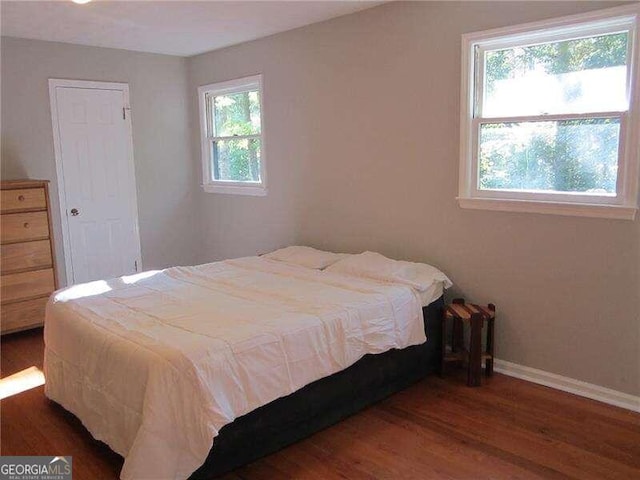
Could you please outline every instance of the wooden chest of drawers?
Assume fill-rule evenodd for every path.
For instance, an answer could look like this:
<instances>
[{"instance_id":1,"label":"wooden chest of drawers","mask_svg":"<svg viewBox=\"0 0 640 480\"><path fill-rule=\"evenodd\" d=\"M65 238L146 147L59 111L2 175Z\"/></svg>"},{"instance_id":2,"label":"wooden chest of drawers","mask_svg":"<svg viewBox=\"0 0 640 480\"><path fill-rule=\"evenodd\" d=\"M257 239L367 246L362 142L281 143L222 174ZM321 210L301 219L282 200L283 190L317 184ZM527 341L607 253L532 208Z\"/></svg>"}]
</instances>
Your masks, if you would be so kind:
<instances>
[{"instance_id":1,"label":"wooden chest of drawers","mask_svg":"<svg viewBox=\"0 0 640 480\"><path fill-rule=\"evenodd\" d=\"M56 275L48 190L48 181L28 180L16 180L0 182L0 318L0 330L2 334L44 325L44 310L49 296L57 287Z\"/></svg>"}]
</instances>

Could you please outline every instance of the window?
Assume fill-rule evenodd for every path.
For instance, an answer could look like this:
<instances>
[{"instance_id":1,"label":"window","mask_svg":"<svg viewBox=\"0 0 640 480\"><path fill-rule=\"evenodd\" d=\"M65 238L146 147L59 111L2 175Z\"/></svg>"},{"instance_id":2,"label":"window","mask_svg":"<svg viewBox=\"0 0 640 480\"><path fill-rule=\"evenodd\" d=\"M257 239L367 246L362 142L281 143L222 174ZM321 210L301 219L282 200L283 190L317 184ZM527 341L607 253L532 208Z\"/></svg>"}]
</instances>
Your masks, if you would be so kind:
<instances>
[{"instance_id":1,"label":"window","mask_svg":"<svg viewBox=\"0 0 640 480\"><path fill-rule=\"evenodd\" d=\"M201 126L203 175L203 187L207 192L220 193L231 193L251 195L266 195L265 163L262 110L262 86L261 75L199 87L199 95Z\"/></svg>"},{"instance_id":2,"label":"window","mask_svg":"<svg viewBox=\"0 0 640 480\"><path fill-rule=\"evenodd\" d=\"M634 6L494 31L463 35L463 68L460 191L458 199L461 207L633 219L637 208L639 140L638 41L636 34L640 9Z\"/></svg>"}]
</instances>

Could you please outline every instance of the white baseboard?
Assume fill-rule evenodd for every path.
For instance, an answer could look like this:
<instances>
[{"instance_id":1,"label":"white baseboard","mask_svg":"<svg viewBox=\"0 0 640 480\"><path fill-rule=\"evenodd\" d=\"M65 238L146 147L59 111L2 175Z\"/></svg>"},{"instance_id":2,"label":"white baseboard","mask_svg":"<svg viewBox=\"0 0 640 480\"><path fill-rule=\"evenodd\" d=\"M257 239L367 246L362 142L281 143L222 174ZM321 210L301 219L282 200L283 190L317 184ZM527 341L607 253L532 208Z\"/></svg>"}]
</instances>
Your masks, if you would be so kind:
<instances>
[{"instance_id":1,"label":"white baseboard","mask_svg":"<svg viewBox=\"0 0 640 480\"><path fill-rule=\"evenodd\" d=\"M509 362L503 360L495 359L494 364L494 370L500 373L567 392L640 413L640 397L628 394L596 385L529 367Z\"/></svg>"}]
</instances>

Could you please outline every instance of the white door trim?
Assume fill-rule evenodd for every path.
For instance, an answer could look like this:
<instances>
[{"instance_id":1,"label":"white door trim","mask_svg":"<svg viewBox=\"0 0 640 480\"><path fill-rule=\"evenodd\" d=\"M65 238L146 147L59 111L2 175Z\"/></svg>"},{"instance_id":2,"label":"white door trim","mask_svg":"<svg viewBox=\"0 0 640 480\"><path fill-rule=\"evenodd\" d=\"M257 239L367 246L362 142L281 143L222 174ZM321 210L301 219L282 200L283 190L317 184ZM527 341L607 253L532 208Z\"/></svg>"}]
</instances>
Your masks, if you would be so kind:
<instances>
[{"instance_id":1,"label":"white door trim","mask_svg":"<svg viewBox=\"0 0 640 480\"><path fill-rule=\"evenodd\" d=\"M66 276L66 285L72 284L74 277L71 257L70 238L67 214L66 197L66 191L62 159L61 142L57 111L56 87L65 87L91 89L114 90L123 92L124 104L123 106L126 110L126 128L128 132L128 160L129 175L132 180L129 194L133 201L134 208L133 214L136 243L135 247L137 254L137 271L142 271L142 264L137 199L133 150L132 126L129 96L129 86L125 83L118 83L61 79L49 79L49 91L54 143L54 154L55 158L62 238Z\"/></svg>"}]
</instances>

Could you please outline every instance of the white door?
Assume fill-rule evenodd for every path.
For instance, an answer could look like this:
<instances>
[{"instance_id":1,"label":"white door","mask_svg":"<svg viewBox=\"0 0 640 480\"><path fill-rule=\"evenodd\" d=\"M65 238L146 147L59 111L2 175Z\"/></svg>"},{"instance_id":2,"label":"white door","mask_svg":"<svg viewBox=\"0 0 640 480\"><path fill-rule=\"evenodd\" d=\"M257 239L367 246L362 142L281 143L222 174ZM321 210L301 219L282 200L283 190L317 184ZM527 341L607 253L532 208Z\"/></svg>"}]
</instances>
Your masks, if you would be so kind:
<instances>
[{"instance_id":1,"label":"white door","mask_svg":"<svg viewBox=\"0 0 640 480\"><path fill-rule=\"evenodd\" d=\"M50 91L52 98L52 109L54 132L56 137L58 172L64 177L59 182L66 256L68 283L73 284L115 277L136 272L141 265L133 159L131 148L131 124L127 116L127 91L122 86L118 88L81 88L56 84L69 82L51 80Z\"/></svg>"}]
</instances>

